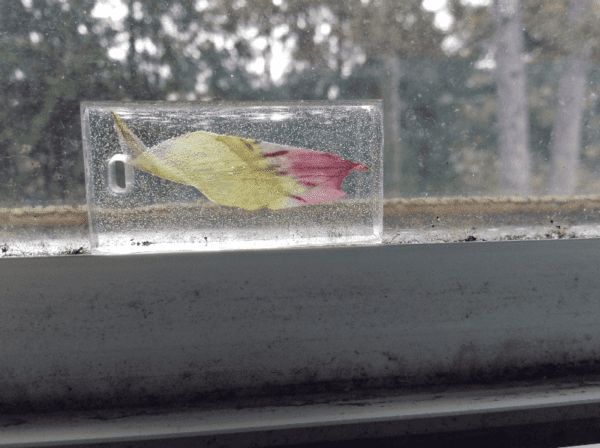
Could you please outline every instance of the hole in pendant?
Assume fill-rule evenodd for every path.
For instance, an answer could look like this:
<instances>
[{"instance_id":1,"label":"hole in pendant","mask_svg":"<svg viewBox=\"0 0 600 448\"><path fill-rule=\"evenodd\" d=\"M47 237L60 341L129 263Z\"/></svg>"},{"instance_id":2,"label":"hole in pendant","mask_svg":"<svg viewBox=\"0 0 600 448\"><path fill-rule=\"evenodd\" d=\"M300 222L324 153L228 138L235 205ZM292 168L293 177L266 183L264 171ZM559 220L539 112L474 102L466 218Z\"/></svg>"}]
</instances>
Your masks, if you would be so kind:
<instances>
[{"instance_id":1,"label":"hole in pendant","mask_svg":"<svg viewBox=\"0 0 600 448\"><path fill-rule=\"evenodd\" d=\"M108 186L110 191L115 194L122 194L129 193L133 188L133 168L127 164L127 156L123 154L116 154L108 161Z\"/></svg>"},{"instance_id":2,"label":"hole in pendant","mask_svg":"<svg viewBox=\"0 0 600 448\"><path fill-rule=\"evenodd\" d=\"M125 163L122 161L116 161L114 165L115 172L116 182L117 187L124 189L126 188L125 169Z\"/></svg>"}]
</instances>

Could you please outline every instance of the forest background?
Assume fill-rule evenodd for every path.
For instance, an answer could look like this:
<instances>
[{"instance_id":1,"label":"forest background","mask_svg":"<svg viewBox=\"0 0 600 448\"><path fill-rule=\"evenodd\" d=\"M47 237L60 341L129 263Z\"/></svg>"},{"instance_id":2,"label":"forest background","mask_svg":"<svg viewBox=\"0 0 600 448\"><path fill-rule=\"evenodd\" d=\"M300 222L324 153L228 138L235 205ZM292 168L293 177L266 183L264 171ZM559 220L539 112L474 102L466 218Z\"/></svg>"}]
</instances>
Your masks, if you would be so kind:
<instances>
[{"instance_id":1,"label":"forest background","mask_svg":"<svg viewBox=\"0 0 600 448\"><path fill-rule=\"evenodd\" d=\"M83 101L117 100L121 101L288 100L384 99L385 128L384 186L386 197L600 194L600 137L600 0L349 0L343 1L301 0L0 0L0 206L63 204L86 204L79 105Z\"/></svg>"}]
</instances>

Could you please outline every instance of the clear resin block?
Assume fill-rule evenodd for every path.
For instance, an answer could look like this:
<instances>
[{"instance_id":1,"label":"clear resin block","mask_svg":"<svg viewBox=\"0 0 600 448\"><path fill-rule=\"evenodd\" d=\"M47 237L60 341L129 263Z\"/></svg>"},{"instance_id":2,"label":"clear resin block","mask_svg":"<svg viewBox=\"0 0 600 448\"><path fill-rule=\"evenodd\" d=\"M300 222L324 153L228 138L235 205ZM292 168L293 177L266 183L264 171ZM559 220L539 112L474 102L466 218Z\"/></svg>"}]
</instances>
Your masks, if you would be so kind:
<instances>
[{"instance_id":1,"label":"clear resin block","mask_svg":"<svg viewBox=\"0 0 600 448\"><path fill-rule=\"evenodd\" d=\"M381 101L343 102L139 103L83 102L81 108L87 196L92 251L96 253L118 253L227 250L328 245L377 244L382 240L383 196L382 172L383 127Z\"/></svg>"}]
</instances>

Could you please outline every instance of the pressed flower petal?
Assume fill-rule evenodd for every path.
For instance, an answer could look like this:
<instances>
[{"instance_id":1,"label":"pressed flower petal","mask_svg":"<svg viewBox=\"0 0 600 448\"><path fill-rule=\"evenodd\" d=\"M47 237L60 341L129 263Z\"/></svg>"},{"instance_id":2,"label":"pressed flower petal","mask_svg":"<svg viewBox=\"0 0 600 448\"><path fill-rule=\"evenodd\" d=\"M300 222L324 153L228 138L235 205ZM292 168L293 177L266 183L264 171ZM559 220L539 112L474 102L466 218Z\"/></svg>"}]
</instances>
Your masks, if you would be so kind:
<instances>
[{"instance_id":1,"label":"pressed flower petal","mask_svg":"<svg viewBox=\"0 0 600 448\"><path fill-rule=\"evenodd\" d=\"M346 194L341 189L342 180L352 171L370 171L365 165L345 160L333 154L292 147L237 137L220 135L199 131L165 141L149 149L129 130L116 114L112 112L124 152L133 155L129 163L136 168L166 179L194 186L213 202L223 205L238 207L249 210L268 208L276 210L295 206L308 205L337 200Z\"/></svg>"}]
</instances>

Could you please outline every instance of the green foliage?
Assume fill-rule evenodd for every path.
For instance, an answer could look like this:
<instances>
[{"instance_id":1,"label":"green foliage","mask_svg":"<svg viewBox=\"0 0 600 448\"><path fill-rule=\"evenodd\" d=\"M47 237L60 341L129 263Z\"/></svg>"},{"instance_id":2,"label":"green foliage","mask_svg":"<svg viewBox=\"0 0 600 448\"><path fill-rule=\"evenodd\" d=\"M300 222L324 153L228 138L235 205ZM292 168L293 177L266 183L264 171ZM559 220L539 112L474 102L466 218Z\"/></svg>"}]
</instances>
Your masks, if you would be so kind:
<instances>
[{"instance_id":1,"label":"green foliage","mask_svg":"<svg viewBox=\"0 0 600 448\"><path fill-rule=\"evenodd\" d=\"M29 8L19 0L0 0L0 204L64 202L85 203L79 105L82 100L148 100L221 98L227 100L293 100L382 98L382 69L385 56L391 54L401 57L401 142L402 160L401 191L404 196L419 195L494 194L499 184L497 160L496 95L493 71L477 69L475 62L489 54L494 33L489 7L472 7L459 0L448 2L455 20L451 29L445 32L434 26L434 14L423 10L421 0L404 1L384 0L329 2L318 0L233 0L198 2L189 0L145 1L124 0L129 12L121 25L107 23L91 16L97 0L31 0ZM590 9L575 30L565 30L567 1L523 0L530 110L530 147L541 172L550 155L548 148L554 121L555 99L559 73L552 61L576 46L596 38L597 13ZM600 165L600 113L597 67L590 74L592 96L587 103L583 133L584 159L591 175ZM268 72L274 34L283 43L292 43L294 63L282 83L273 83ZM263 74L248 72L247 64L261 54L268 61ZM109 58L109 49L122 44L130 44L123 59ZM448 36L460 40L460 46L445 54L442 44ZM267 43L258 51L255 43L262 38ZM393 154L385 154L387 171Z\"/></svg>"}]
</instances>

